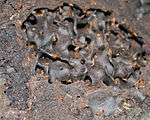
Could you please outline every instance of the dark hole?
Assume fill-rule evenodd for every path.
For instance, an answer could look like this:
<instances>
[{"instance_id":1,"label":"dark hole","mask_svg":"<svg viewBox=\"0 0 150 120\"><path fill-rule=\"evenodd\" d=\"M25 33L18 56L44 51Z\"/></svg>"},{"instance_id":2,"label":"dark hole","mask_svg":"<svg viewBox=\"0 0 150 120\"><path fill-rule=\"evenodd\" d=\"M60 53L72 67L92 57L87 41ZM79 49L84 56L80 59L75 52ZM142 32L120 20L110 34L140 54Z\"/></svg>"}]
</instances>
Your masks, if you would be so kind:
<instances>
[{"instance_id":1,"label":"dark hole","mask_svg":"<svg viewBox=\"0 0 150 120\"><path fill-rule=\"evenodd\" d=\"M112 54L112 58L116 58L118 56L116 54Z\"/></svg>"},{"instance_id":2,"label":"dark hole","mask_svg":"<svg viewBox=\"0 0 150 120\"><path fill-rule=\"evenodd\" d=\"M127 84L128 82L125 80L121 79L121 83L123 84Z\"/></svg>"},{"instance_id":3,"label":"dark hole","mask_svg":"<svg viewBox=\"0 0 150 120\"><path fill-rule=\"evenodd\" d=\"M3 92L6 94L6 91Z\"/></svg>"},{"instance_id":4,"label":"dark hole","mask_svg":"<svg viewBox=\"0 0 150 120\"><path fill-rule=\"evenodd\" d=\"M141 47L144 43L143 38L139 36L137 36L133 35L127 38L135 40L139 45L140 43Z\"/></svg>"},{"instance_id":5,"label":"dark hole","mask_svg":"<svg viewBox=\"0 0 150 120\"><path fill-rule=\"evenodd\" d=\"M65 2L64 1L63 6L69 6L69 4Z\"/></svg>"},{"instance_id":6,"label":"dark hole","mask_svg":"<svg viewBox=\"0 0 150 120\"><path fill-rule=\"evenodd\" d=\"M35 70L36 72L39 68L39 70L43 70L44 72L44 69L41 65L37 64L35 68Z\"/></svg>"},{"instance_id":7,"label":"dark hole","mask_svg":"<svg viewBox=\"0 0 150 120\"><path fill-rule=\"evenodd\" d=\"M85 64L85 60L83 59L81 59L80 63L83 64Z\"/></svg>"},{"instance_id":8,"label":"dark hole","mask_svg":"<svg viewBox=\"0 0 150 120\"><path fill-rule=\"evenodd\" d=\"M110 16L112 13L112 11L105 11L104 14L106 16Z\"/></svg>"},{"instance_id":9,"label":"dark hole","mask_svg":"<svg viewBox=\"0 0 150 120\"><path fill-rule=\"evenodd\" d=\"M114 35L117 36L118 34L119 33L113 30L109 31Z\"/></svg>"},{"instance_id":10,"label":"dark hole","mask_svg":"<svg viewBox=\"0 0 150 120\"><path fill-rule=\"evenodd\" d=\"M44 53L42 52L39 58L47 58L53 60L52 56L51 56L46 53Z\"/></svg>"},{"instance_id":11,"label":"dark hole","mask_svg":"<svg viewBox=\"0 0 150 120\"><path fill-rule=\"evenodd\" d=\"M34 10L36 13L41 13L42 11L43 10L47 10L48 12L49 9L45 7L41 8L38 8Z\"/></svg>"},{"instance_id":12,"label":"dark hole","mask_svg":"<svg viewBox=\"0 0 150 120\"><path fill-rule=\"evenodd\" d=\"M51 79L48 79L48 83L52 84L52 83Z\"/></svg>"},{"instance_id":13,"label":"dark hole","mask_svg":"<svg viewBox=\"0 0 150 120\"><path fill-rule=\"evenodd\" d=\"M21 28L22 30L26 29L25 23L26 21L22 23Z\"/></svg>"},{"instance_id":14,"label":"dark hole","mask_svg":"<svg viewBox=\"0 0 150 120\"><path fill-rule=\"evenodd\" d=\"M77 25L77 29L81 29L86 27L86 25L88 25L86 22L84 23L78 23Z\"/></svg>"},{"instance_id":15,"label":"dark hole","mask_svg":"<svg viewBox=\"0 0 150 120\"><path fill-rule=\"evenodd\" d=\"M53 21L53 24L57 26L59 26L57 21Z\"/></svg>"},{"instance_id":16,"label":"dark hole","mask_svg":"<svg viewBox=\"0 0 150 120\"><path fill-rule=\"evenodd\" d=\"M61 72L63 69L63 67L60 67Z\"/></svg>"},{"instance_id":17,"label":"dark hole","mask_svg":"<svg viewBox=\"0 0 150 120\"><path fill-rule=\"evenodd\" d=\"M135 40L142 46L144 43L143 38L138 36L137 36Z\"/></svg>"},{"instance_id":18,"label":"dark hole","mask_svg":"<svg viewBox=\"0 0 150 120\"><path fill-rule=\"evenodd\" d=\"M65 81L61 81L62 84L68 85L72 83L73 82L68 82L66 79Z\"/></svg>"},{"instance_id":19,"label":"dark hole","mask_svg":"<svg viewBox=\"0 0 150 120\"><path fill-rule=\"evenodd\" d=\"M85 40L87 43L88 44L90 44L91 43L91 39L88 37L86 37Z\"/></svg>"},{"instance_id":20,"label":"dark hole","mask_svg":"<svg viewBox=\"0 0 150 120\"><path fill-rule=\"evenodd\" d=\"M103 80L103 82L105 85L110 86L112 84L112 80L108 77L107 78Z\"/></svg>"},{"instance_id":21,"label":"dark hole","mask_svg":"<svg viewBox=\"0 0 150 120\"><path fill-rule=\"evenodd\" d=\"M31 13L27 19L27 22L31 23L33 25L37 24L37 20L35 16L32 14Z\"/></svg>"},{"instance_id":22,"label":"dark hole","mask_svg":"<svg viewBox=\"0 0 150 120\"><path fill-rule=\"evenodd\" d=\"M146 51L143 51L142 54L142 56L146 56Z\"/></svg>"},{"instance_id":23,"label":"dark hole","mask_svg":"<svg viewBox=\"0 0 150 120\"><path fill-rule=\"evenodd\" d=\"M15 24L10 24L13 26L15 26Z\"/></svg>"},{"instance_id":24,"label":"dark hole","mask_svg":"<svg viewBox=\"0 0 150 120\"><path fill-rule=\"evenodd\" d=\"M147 57L147 54L145 50L143 50L142 55L143 59L146 60L147 60L146 55Z\"/></svg>"},{"instance_id":25,"label":"dark hole","mask_svg":"<svg viewBox=\"0 0 150 120\"><path fill-rule=\"evenodd\" d=\"M77 96L77 98L80 98L80 96Z\"/></svg>"},{"instance_id":26,"label":"dark hole","mask_svg":"<svg viewBox=\"0 0 150 120\"><path fill-rule=\"evenodd\" d=\"M68 48L69 51L75 51L76 46L72 45L69 45Z\"/></svg>"},{"instance_id":27,"label":"dark hole","mask_svg":"<svg viewBox=\"0 0 150 120\"><path fill-rule=\"evenodd\" d=\"M74 23L74 19L70 17L68 17L63 20L65 20L69 22L70 22Z\"/></svg>"},{"instance_id":28,"label":"dark hole","mask_svg":"<svg viewBox=\"0 0 150 120\"><path fill-rule=\"evenodd\" d=\"M91 8L87 10L87 11L91 11L95 12L93 11L100 12L104 13L105 16L110 16L112 13L112 11L105 11L101 9L100 9Z\"/></svg>"},{"instance_id":29,"label":"dark hole","mask_svg":"<svg viewBox=\"0 0 150 120\"><path fill-rule=\"evenodd\" d=\"M85 81L89 80L91 84L92 82L92 80L90 76L88 75L86 75L84 79L84 81Z\"/></svg>"},{"instance_id":30,"label":"dark hole","mask_svg":"<svg viewBox=\"0 0 150 120\"><path fill-rule=\"evenodd\" d=\"M82 9L76 4L73 4L73 8L77 11L78 11L77 15L80 16L82 16L84 13Z\"/></svg>"},{"instance_id":31,"label":"dark hole","mask_svg":"<svg viewBox=\"0 0 150 120\"><path fill-rule=\"evenodd\" d=\"M115 24L118 24L118 21L115 21Z\"/></svg>"},{"instance_id":32,"label":"dark hole","mask_svg":"<svg viewBox=\"0 0 150 120\"><path fill-rule=\"evenodd\" d=\"M57 59L55 59L67 64L67 66L68 64L70 68L71 67L72 69L72 67L68 61L67 60L59 59L61 58Z\"/></svg>"},{"instance_id":33,"label":"dark hole","mask_svg":"<svg viewBox=\"0 0 150 120\"><path fill-rule=\"evenodd\" d=\"M101 45L99 48L100 51L104 51L106 49L105 45Z\"/></svg>"},{"instance_id":34,"label":"dark hole","mask_svg":"<svg viewBox=\"0 0 150 120\"><path fill-rule=\"evenodd\" d=\"M137 56L137 58L140 58L142 55L142 53L138 53Z\"/></svg>"},{"instance_id":35,"label":"dark hole","mask_svg":"<svg viewBox=\"0 0 150 120\"><path fill-rule=\"evenodd\" d=\"M134 66L136 67L133 67L134 72L135 71L140 70L140 67L138 66Z\"/></svg>"},{"instance_id":36,"label":"dark hole","mask_svg":"<svg viewBox=\"0 0 150 120\"><path fill-rule=\"evenodd\" d=\"M109 26L111 26L112 22L110 21L106 21L105 24Z\"/></svg>"},{"instance_id":37,"label":"dark hole","mask_svg":"<svg viewBox=\"0 0 150 120\"><path fill-rule=\"evenodd\" d=\"M128 34L129 32L129 31L126 25L122 24L118 24L120 25L118 26L120 30L121 30Z\"/></svg>"},{"instance_id":38,"label":"dark hole","mask_svg":"<svg viewBox=\"0 0 150 120\"><path fill-rule=\"evenodd\" d=\"M42 14L42 9L36 9L35 12L36 10L36 14ZM43 8L43 10L44 10L44 9Z\"/></svg>"}]
</instances>

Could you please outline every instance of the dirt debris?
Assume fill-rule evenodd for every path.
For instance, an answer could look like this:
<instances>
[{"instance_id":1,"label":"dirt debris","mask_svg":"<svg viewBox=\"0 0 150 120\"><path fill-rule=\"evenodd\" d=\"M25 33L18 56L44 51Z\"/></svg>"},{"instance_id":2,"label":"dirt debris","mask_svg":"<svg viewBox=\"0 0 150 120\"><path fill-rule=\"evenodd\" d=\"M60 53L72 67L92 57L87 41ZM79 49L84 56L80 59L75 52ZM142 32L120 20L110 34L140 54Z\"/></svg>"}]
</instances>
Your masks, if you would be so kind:
<instances>
[{"instance_id":1,"label":"dirt debris","mask_svg":"<svg viewBox=\"0 0 150 120\"><path fill-rule=\"evenodd\" d=\"M99 120L97 119L111 120L137 119L138 120L149 119L150 106L149 77L149 41L150 31L149 12L149 3L145 0L124 0L120 1L100 0L67 1L64 8L64 1L38 0L17 0L13 1L9 0L0 1L0 57L0 105L2 109L0 111L0 119L5 120L13 119L18 120L26 119L33 120ZM41 52L41 43L39 45L40 50L37 52L37 47L31 42L24 31L22 30L21 25L31 14L38 14L36 16L40 22L31 29L36 32L41 36L40 40L43 40L43 36L46 36L45 32L55 33L51 39L52 45L58 46L49 57L46 53L50 53L52 49L43 48L46 50ZM43 25L45 17L43 14L47 10L52 12L48 12L47 19L52 19L57 20L53 23L47 23L52 29L43 32L40 26ZM69 74L73 74L69 79L63 80L60 73L55 75L50 70L57 71L58 68L64 69L65 73L69 68ZM64 19L69 22L64 24L61 20L66 16L73 17L72 11L75 11L76 18L66 18ZM73 43L69 40L72 39L76 44L70 45L66 51L62 51L63 46ZM92 51L96 51L90 60L88 61L89 54L84 53L91 53ZM41 58L37 58L38 52L43 54ZM131 50L127 51L128 44L130 43ZM106 11L110 11L112 15L107 15ZM34 24L34 17L30 22ZM70 58L66 57L69 51ZM90 65L84 65L88 62L90 61ZM68 33L66 26L70 28ZM34 68L38 71L34 74ZM29 25L28 31L30 29L32 25ZM62 42L66 44L61 46ZM91 20L87 21L86 17ZM99 30L105 31L101 33ZM93 43L96 39L97 43ZM123 49L119 49L122 47L126 47ZM85 56L81 59L81 55ZM38 66L34 65L38 62ZM55 80L58 76L59 80ZM105 13L104 15L98 13ZM53 79L50 78L54 75ZM57 6L63 6L61 8ZM48 74L44 74L48 71Z\"/></svg>"}]
</instances>

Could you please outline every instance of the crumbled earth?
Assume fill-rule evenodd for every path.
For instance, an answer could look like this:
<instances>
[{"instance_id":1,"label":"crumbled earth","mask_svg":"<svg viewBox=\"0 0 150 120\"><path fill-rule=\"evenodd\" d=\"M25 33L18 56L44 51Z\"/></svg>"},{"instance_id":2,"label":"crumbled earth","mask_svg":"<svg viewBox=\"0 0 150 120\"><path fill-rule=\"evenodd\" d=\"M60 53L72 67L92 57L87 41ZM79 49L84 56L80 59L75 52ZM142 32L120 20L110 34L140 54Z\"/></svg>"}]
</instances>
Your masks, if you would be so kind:
<instances>
[{"instance_id":1,"label":"crumbled earth","mask_svg":"<svg viewBox=\"0 0 150 120\"><path fill-rule=\"evenodd\" d=\"M0 108L0 120L133 120L150 120L150 110L150 63L149 59L150 51L149 47L150 29L150 4L149 0L102 0L59 0L55 1L49 0L1 0L0 3Z\"/></svg>"}]
</instances>

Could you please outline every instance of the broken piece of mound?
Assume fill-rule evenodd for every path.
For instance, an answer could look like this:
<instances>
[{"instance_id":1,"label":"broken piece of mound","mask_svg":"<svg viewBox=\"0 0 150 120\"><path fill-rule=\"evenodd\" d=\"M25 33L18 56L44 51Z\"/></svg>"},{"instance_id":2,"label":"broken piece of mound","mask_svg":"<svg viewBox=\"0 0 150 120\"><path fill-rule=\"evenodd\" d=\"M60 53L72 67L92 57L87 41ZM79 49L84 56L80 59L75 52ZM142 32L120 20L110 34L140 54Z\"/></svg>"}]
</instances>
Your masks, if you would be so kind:
<instances>
[{"instance_id":1,"label":"broken piece of mound","mask_svg":"<svg viewBox=\"0 0 150 120\"><path fill-rule=\"evenodd\" d=\"M78 80L89 80L93 86L102 82L107 85L114 85L116 80L124 81L128 82L128 79L131 77L136 81L139 75L137 75L140 68L143 64L143 55L144 51L142 47L144 43L143 39L130 29L127 25L118 23L111 15L111 12L100 9L89 8L85 12L78 5L65 3L63 5L56 8L52 10L48 8L41 8L33 10L31 13L23 23L21 28L25 30L27 37L27 42L35 46L36 47L31 48L37 52L37 59L34 66L33 71L36 71L37 65L39 69L45 70L45 74L49 76L49 82L52 83L57 80L64 84L70 84ZM41 58L49 60L48 68L43 64L39 62ZM138 65L138 69L134 68Z\"/></svg>"}]
</instances>

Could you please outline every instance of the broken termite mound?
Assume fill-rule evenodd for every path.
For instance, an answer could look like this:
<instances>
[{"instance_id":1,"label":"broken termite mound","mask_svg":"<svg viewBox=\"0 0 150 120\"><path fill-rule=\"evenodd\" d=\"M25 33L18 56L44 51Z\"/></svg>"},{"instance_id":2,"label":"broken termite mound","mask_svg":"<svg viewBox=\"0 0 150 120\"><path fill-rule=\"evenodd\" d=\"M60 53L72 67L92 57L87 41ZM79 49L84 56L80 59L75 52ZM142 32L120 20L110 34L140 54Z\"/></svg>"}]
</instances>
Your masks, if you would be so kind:
<instances>
[{"instance_id":1,"label":"broken termite mound","mask_svg":"<svg viewBox=\"0 0 150 120\"><path fill-rule=\"evenodd\" d=\"M32 71L35 75L37 69L43 70L45 74L49 76L49 83L53 83L57 80L64 84L70 84L78 80L90 81L92 85L103 82L106 86L124 83L133 86L136 81L140 79L140 68L144 67L145 53L142 47L144 43L143 38L139 36L133 31L124 23L118 23L115 18L111 16L112 11L107 11L100 9L90 8L86 10L82 10L79 6L75 4L63 3L63 5L59 6L52 10L48 8L39 8L32 11L31 13L23 23L21 28L26 32L27 40L27 46L33 46L28 49L36 52L36 60L33 66ZM46 59L47 63L44 63Z\"/></svg>"}]
</instances>

